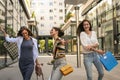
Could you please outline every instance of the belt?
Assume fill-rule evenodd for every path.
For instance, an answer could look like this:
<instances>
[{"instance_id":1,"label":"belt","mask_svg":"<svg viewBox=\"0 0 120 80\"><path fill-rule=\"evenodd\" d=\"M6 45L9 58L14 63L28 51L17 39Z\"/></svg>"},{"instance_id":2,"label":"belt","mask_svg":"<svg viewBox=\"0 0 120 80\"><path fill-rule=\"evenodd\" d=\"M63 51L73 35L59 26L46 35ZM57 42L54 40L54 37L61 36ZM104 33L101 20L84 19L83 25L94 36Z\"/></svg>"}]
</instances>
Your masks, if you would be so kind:
<instances>
[{"instance_id":1,"label":"belt","mask_svg":"<svg viewBox=\"0 0 120 80\"><path fill-rule=\"evenodd\" d=\"M57 53L55 59L57 59L65 57L65 53Z\"/></svg>"}]
</instances>

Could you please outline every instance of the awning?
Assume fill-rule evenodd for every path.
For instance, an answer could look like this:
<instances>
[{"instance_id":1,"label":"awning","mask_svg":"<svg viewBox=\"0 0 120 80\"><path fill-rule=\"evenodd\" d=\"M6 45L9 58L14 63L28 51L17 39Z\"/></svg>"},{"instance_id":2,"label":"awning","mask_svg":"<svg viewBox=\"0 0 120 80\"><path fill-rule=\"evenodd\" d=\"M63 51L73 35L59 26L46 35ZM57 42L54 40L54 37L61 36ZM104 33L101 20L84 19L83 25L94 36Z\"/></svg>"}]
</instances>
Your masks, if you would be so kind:
<instances>
[{"instance_id":1,"label":"awning","mask_svg":"<svg viewBox=\"0 0 120 80\"><path fill-rule=\"evenodd\" d=\"M65 0L66 5L67 4L76 5L85 3L89 0Z\"/></svg>"},{"instance_id":2,"label":"awning","mask_svg":"<svg viewBox=\"0 0 120 80\"><path fill-rule=\"evenodd\" d=\"M85 5L83 6L83 10L81 14L82 16L86 14L87 13L100 2L103 0L89 0L91 1L87 1Z\"/></svg>"}]
</instances>

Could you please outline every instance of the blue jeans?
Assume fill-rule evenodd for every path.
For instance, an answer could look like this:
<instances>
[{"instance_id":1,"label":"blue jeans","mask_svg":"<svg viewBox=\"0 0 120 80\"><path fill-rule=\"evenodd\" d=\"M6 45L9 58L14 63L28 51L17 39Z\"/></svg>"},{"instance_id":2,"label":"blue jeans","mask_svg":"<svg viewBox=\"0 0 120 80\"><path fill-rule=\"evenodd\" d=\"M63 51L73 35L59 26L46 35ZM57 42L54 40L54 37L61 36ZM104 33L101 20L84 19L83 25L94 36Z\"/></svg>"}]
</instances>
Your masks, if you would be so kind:
<instances>
[{"instance_id":1,"label":"blue jeans","mask_svg":"<svg viewBox=\"0 0 120 80\"><path fill-rule=\"evenodd\" d=\"M56 59L54 63L53 62L53 67L50 79L48 80L61 80L63 76L64 75L60 72L60 68L68 63L66 62L65 58L59 58L61 59Z\"/></svg>"},{"instance_id":2,"label":"blue jeans","mask_svg":"<svg viewBox=\"0 0 120 80\"><path fill-rule=\"evenodd\" d=\"M93 53L84 54L84 64L87 76L87 80L92 80L92 62L94 64L98 72L98 80L102 80L102 79L104 75L103 68L101 63L98 57L98 54L95 52L91 52Z\"/></svg>"}]
</instances>

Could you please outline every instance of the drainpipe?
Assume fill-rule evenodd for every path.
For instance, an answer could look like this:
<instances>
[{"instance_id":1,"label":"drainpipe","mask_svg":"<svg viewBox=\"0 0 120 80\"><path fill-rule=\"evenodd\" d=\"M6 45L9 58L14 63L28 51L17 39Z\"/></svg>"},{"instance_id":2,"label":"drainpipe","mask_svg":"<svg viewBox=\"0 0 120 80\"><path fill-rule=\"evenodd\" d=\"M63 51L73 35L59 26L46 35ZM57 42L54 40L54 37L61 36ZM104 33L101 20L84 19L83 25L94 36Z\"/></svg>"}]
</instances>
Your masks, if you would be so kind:
<instances>
[{"instance_id":1,"label":"drainpipe","mask_svg":"<svg viewBox=\"0 0 120 80\"><path fill-rule=\"evenodd\" d=\"M81 66L80 57L80 39L78 35L76 35L77 37L77 67L79 68ZM75 6L75 12L76 24L76 30L77 30L79 23L79 6Z\"/></svg>"},{"instance_id":2,"label":"drainpipe","mask_svg":"<svg viewBox=\"0 0 120 80\"><path fill-rule=\"evenodd\" d=\"M5 0L5 31L7 31L7 0ZM6 68L7 64L7 52L5 52L5 61L4 65Z\"/></svg>"}]
</instances>

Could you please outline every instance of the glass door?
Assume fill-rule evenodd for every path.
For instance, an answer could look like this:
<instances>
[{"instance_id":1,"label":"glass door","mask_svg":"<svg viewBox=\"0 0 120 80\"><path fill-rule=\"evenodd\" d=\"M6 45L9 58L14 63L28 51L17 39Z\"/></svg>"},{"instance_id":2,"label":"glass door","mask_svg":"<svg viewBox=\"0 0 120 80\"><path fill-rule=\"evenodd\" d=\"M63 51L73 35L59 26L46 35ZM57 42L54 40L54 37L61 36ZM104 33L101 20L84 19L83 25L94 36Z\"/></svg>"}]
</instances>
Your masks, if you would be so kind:
<instances>
[{"instance_id":1,"label":"glass door","mask_svg":"<svg viewBox=\"0 0 120 80\"><path fill-rule=\"evenodd\" d=\"M118 31L117 35L118 39L118 54L120 54L120 21L117 21L117 27Z\"/></svg>"}]
</instances>

